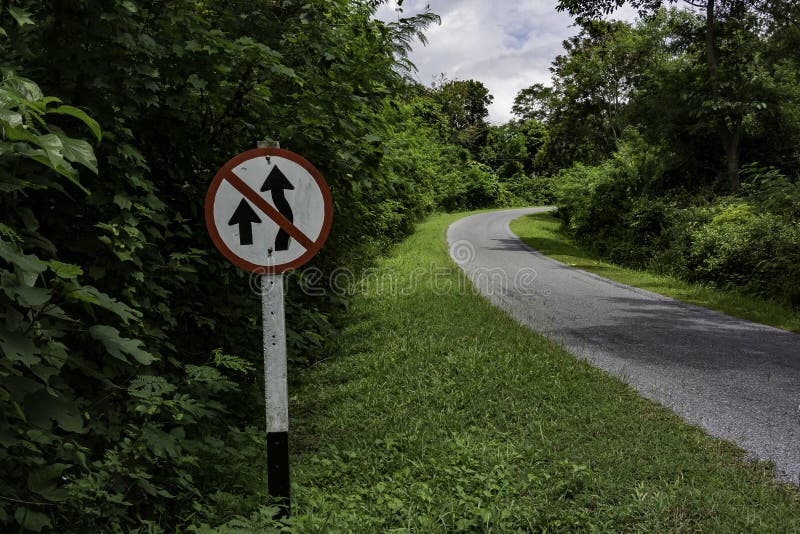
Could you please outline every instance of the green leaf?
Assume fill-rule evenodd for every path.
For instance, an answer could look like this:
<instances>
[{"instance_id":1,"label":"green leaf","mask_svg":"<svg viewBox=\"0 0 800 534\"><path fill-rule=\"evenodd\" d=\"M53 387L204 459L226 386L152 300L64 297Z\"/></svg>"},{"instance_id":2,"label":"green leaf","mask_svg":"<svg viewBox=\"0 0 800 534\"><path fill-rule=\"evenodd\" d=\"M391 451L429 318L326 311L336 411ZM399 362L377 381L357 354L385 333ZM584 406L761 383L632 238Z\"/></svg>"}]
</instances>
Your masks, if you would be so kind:
<instances>
[{"instance_id":1,"label":"green leaf","mask_svg":"<svg viewBox=\"0 0 800 534\"><path fill-rule=\"evenodd\" d=\"M35 135L32 134L22 126L6 127L4 133L6 139L10 141L24 141L33 144L38 145L38 141ZM22 151L18 145L13 151L24 154L26 153L23 149Z\"/></svg>"},{"instance_id":2,"label":"green leaf","mask_svg":"<svg viewBox=\"0 0 800 534\"><path fill-rule=\"evenodd\" d=\"M140 375L132 380L128 388L128 392L131 396L143 399L150 399L154 397L160 397L173 392L177 389L175 385L168 382L164 377L160 376Z\"/></svg>"},{"instance_id":3,"label":"green leaf","mask_svg":"<svg viewBox=\"0 0 800 534\"><path fill-rule=\"evenodd\" d=\"M7 243L0 241L0 258L11 264L15 265L24 271L35 273L43 273L47 268L47 264L34 255L27 255L23 254Z\"/></svg>"},{"instance_id":4,"label":"green leaf","mask_svg":"<svg viewBox=\"0 0 800 534\"><path fill-rule=\"evenodd\" d=\"M68 290L67 297L71 300L84 302L101 307L117 315L127 324L132 319L138 319L139 315L136 311L125 304L102 292L92 286L81 286L77 284L73 285L69 285L67 289Z\"/></svg>"},{"instance_id":5,"label":"green leaf","mask_svg":"<svg viewBox=\"0 0 800 534\"><path fill-rule=\"evenodd\" d=\"M174 498L174 496L167 491L163 489L157 487L147 480L145 479L138 479L136 482L144 491L151 495L155 496L159 496L167 498Z\"/></svg>"},{"instance_id":6,"label":"green leaf","mask_svg":"<svg viewBox=\"0 0 800 534\"><path fill-rule=\"evenodd\" d=\"M83 140L75 139L58 134L62 144L62 151L63 157L72 162L81 164L90 169L93 173L98 174L97 161L93 150L90 144Z\"/></svg>"},{"instance_id":7,"label":"green leaf","mask_svg":"<svg viewBox=\"0 0 800 534\"><path fill-rule=\"evenodd\" d=\"M187 82L196 89L205 89L207 85L206 81L200 78L196 74L192 74L187 78Z\"/></svg>"},{"instance_id":8,"label":"green leaf","mask_svg":"<svg viewBox=\"0 0 800 534\"><path fill-rule=\"evenodd\" d=\"M39 87L35 82L25 78L15 76L9 78L4 81L5 86L15 94L10 96L16 96L15 101L24 105L27 105L39 102L45 97ZM41 113L41 106L37 105L32 108Z\"/></svg>"},{"instance_id":9,"label":"green leaf","mask_svg":"<svg viewBox=\"0 0 800 534\"><path fill-rule=\"evenodd\" d=\"M20 26L28 25L34 25L34 22L31 18L31 14L27 11L21 8L14 6L9 6L8 11Z\"/></svg>"},{"instance_id":10,"label":"green leaf","mask_svg":"<svg viewBox=\"0 0 800 534\"><path fill-rule=\"evenodd\" d=\"M195 52L203 50L203 46L201 44L194 40L190 40L186 42L185 47L186 50Z\"/></svg>"},{"instance_id":11,"label":"green leaf","mask_svg":"<svg viewBox=\"0 0 800 534\"><path fill-rule=\"evenodd\" d=\"M18 208L17 213L20 217L24 224L26 229L31 232L36 232L39 228L39 223L32 209L28 208Z\"/></svg>"},{"instance_id":12,"label":"green leaf","mask_svg":"<svg viewBox=\"0 0 800 534\"><path fill-rule=\"evenodd\" d=\"M49 500L61 500L65 496L63 490L59 492L58 488L63 471L72 465L60 463L55 463L32 471L28 476L28 488L33 492L43 496Z\"/></svg>"},{"instance_id":13,"label":"green leaf","mask_svg":"<svg viewBox=\"0 0 800 534\"><path fill-rule=\"evenodd\" d=\"M102 138L102 131L99 123L92 118L85 112L77 107L66 105L62 105L55 108L46 110L49 113L68 115L74 117L82 121L91 131L99 142Z\"/></svg>"},{"instance_id":14,"label":"green leaf","mask_svg":"<svg viewBox=\"0 0 800 534\"><path fill-rule=\"evenodd\" d=\"M37 512L25 507L18 507L15 512L14 516L16 520L24 529L31 530L35 532L40 532L45 527L52 527L52 524L48 516L40 512Z\"/></svg>"},{"instance_id":15,"label":"green leaf","mask_svg":"<svg viewBox=\"0 0 800 534\"><path fill-rule=\"evenodd\" d=\"M91 337L103 344L109 353L114 357L129 364L128 356L130 356L143 365L148 365L158 359L141 348L141 341L134 339L130 339L121 337L118 330L112 327L105 325L96 325L89 328L89 333Z\"/></svg>"},{"instance_id":16,"label":"green leaf","mask_svg":"<svg viewBox=\"0 0 800 534\"><path fill-rule=\"evenodd\" d=\"M213 350L214 365L246 374L249 374L255 371L255 366L247 360L238 356L227 354L219 348Z\"/></svg>"},{"instance_id":17,"label":"green leaf","mask_svg":"<svg viewBox=\"0 0 800 534\"><path fill-rule=\"evenodd\" d=\"M38 355L40 352L32 340L28 337L22 334L15 332L9 332L4 329L0 329L0 349L8 360L21 362L28 367L36 364L41 361Z\"/></svg>"},{"instance_id":18,"label":"green leaf","mask_svg":"<svg viewBox=\"0 0 800 534\"><path fill-rule=\"evenodd\" d=\"M123 210L128 210L132 206L132 202L128 196L123 194L118 193L114 197L113 202Z\"/></svg>"},{"instance_id":19,"label":"green leaf","mask_svg":"<svg viewBox=\"0 0 800 534\"><path fill-rule=\"evenodd\" d=\"M70 165L65 160L60 167L53 167L51 166L48 158L44 156L34 156L33 159L51 168L66 178L88 195L92 193L78 181L78 172Z\"/></svg>"},{"instance_id":20,"label":"green leaf","mask_svg":"<svg viewBox=\"0 0 800 534\"><path fill-rule=\"evenodd\" d=\"M15 265L24 271L35 273L42 273L47 270L47 264L32 254L23 254L7 243L0 241L0 257L9 263Z\"/></svg>"},{"instance_id":21,"label":"green leaf","mask_svg":"<svg viewBox=\"0 0 800 534\"><path fill-rule=\"evenodd\" d=\"M59 135L51 133L52 134L37 135L34 142L44 150L52 168L56 169L64 164L63 150L64 148L63 143Z\"/></svg>"},{"instance_id":22,"label":"green leaf","mask_svg":"<svg viewBox=\"0 0 800 534\"><path fill-rule=\"evenodd\" d=\"M68 179L88 194L90 193L78 180L78 173L68 162L65 158L87 166L97 175L96 159L90 145L84 141L70 138L62 134L49 134L33 136L18 132L19 128L15 134L41 147L44 151L44 156L30 155L31 158L51 168ZM8 130L7 135L12 131Z\"/></svg>"},{"instance_id":23,"label":"green leaf","mask_svg":"<svg viewBox=\"0 0 800 534\"><path fill-rule=\"evenodd\" d=\"M62 262L55 260L50 260L48 264L50 268L58 277L68 279L74 278L83 274L83 270L79 266Z\"/></svg>"},{"instance_id":24,"label":"green leaf","mask_svg":"<svg viewBox=\"0 0 800 534\"><path fill-rule=\"evenodd\" d=\"M86 431L79 409L74 400L65 396L55 397L43 388L26 396L23 406L24 412L32 424L42 429L51 429L52 421L56 421L59 427L68 432L82 433Z\"/></svg>"},{"instance_id":25,"label":"green leaf","mask_svg":"<svg viewBox=\"0 0 800 534\"><path fill-rule=\"evenodd\" d=\"M296 78L297 76L296 72L291 68L281 64L270 65L270 71L277 75L281 75L292 78Z\"/></svg>"},{"instance_id":26,"label":"green leaf","mask_svg":"<svg viewBox=\"0 0 800 534\"><path fill-rule=\"evenodd\" d=\"M0 112L0 121L5 122L8 126L13 128L22 125L23 121L22 115L16 112L6 109L2 109Z\"/></svg>"},{"instance_id":27,"label":"green leaf","mask_svg":"<svg viewBox=\"0 0 800 534\"><path fill-rule=\"evenodd\" d=\"M27 287L34 287L39 278L39 274L23 270L16 266L15 270L16 280L18 284Z\"/></svg>"},{"instance_id":28,"label":"green leaf","mask_svg":"<svg viewBox=\"0 0 800 534\"><path fill-rule=\"evenodd\" d=\"M128 161L132 162L137 165L142 166L149 169L146 165L146 161L143 155L133 146L129 144L123 144L118 147L118 151L120 155Z\"/></svg>"},{"instance_id":29,"label":"green leaf","mask_svg":"<svg viewBox=\"0 0 800 534\"><path fill-rule=\"evenodd\" d=\"M32 287L22 284L14 283L4 279L1 287L4 293L13 300L24 306L31 307L40 307L47 303L52 297L50 290L43 287Z\"/></svg>"},{"instance_id":30,"label":"green leaf","mask_svg":"<svg viewBox=\"0 0 800 534\"><path fill-rule=\"evenodd\" d=\"M181 454L182 446L181 442L185 439L185 433L181 427L173 428L169 433L165 432L157 426L150 424L145 424L141 431L141 439L153 452L157 456L178 458ZM169 496L158 493L162 496Z\"/></svg>"}]
</instances>

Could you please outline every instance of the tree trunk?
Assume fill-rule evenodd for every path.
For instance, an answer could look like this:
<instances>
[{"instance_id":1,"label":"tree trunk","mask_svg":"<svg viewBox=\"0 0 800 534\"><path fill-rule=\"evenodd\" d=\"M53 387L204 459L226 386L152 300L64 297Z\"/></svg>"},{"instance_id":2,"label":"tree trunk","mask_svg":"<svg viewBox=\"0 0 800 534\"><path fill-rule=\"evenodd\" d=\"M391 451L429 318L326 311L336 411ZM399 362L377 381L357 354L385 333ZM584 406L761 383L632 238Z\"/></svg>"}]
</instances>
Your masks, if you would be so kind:
<instances>
[{"instance_id":1,"label":"tree trunk","mask_svg":"<svg viewBox=\"0 0 800 534\"><path fill-rule=\"evenodd\" d=\"M726 172L731 192L737 192L739 188L740 146L742 126L741 118L732 118L734 123L730 129L724 124L725 120L723 116L723 125L721 129L721 135L726 157ZM717 78L718 61L715 48L715 21L716 15L715 8L716 0L707 0L706 13L705 49L712 97L719 97L719 84Z\"/></svg>"},{"instance_id":2,"label":"tree trunk","mask_svg":"<svg viewBox=\"0 0 800 534\"><path fill-rule=\"evenodd\" d=\"M727 176L731 193L735 193L739 191L740 185L739 175L740 169L740 144L742 129L741 121L738 121L733 127L733 131L726 131L724 136L725 142Z\"/></svg>"},{"instance_id":3,"label":"tree trunk","mask_svg":"<svg viewBox=\"0 0 800 534\"><path fill-rule=\"evenodd\" d=\"M716 92L718 86L716 78L717 60L715 49L715 34L714 30L715 22L715 0L707 0L706 13L706 24L705 43L707 63L710 77L710 81L712 92Z\"/></svg>"}]
</instances>

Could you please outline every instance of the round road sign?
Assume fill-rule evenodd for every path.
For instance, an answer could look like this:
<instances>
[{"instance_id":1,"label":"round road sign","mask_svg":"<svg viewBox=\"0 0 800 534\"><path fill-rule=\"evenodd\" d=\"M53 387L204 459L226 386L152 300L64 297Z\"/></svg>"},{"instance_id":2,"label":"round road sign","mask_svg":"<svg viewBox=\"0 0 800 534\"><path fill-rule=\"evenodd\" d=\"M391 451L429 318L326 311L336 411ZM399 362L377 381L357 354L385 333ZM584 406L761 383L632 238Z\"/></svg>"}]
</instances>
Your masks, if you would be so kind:
<instances>
[{"instance_id":1,"label":"round road sign","mask_svg":"<svg viewBox=\"0 0 800 534\"><path fill-rule=\"evenodd\" d=\"M327 184L317 169L301 156L290 151L274 148L258 148L241 153L230 160L218 171L210 185L206 196L205 211L206 226L215 245L227 259L242 269L267 274L277 274L304 265L319 251L328 236L332 219L332 200Z\"/></svg>"}]
</instances>

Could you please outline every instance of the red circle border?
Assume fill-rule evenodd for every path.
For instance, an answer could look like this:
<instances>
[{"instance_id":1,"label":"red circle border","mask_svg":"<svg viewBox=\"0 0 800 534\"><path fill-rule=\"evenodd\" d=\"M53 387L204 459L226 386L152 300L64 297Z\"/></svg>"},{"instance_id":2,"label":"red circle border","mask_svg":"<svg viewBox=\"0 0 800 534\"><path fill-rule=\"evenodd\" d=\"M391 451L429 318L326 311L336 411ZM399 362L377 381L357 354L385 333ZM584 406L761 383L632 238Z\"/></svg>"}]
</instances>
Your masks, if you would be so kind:
<instances>
[{"instance_id":1,"label":"red circle border","mask_svg":"<svg viewBox=\"0 0 800 534\"><path fill-rule=\"evenodd\" d=\"M208 188L205 200L205 220L207 229L214 244L224 257L236 266L248 271L263 274L278 274L295 269L305 264L317 254L328 237L332 223L333 207L332 197L326 182L319 171L311 163L301 156L287 150L275 148L256 148L241 153L231 159L217 172ZM313 246L300 256L288 263L270 266L254 264L238 256L224 243L217 230L214 220L213 210L217 191L228 173L241 163L259 157L273 156L288 159L298 164L306 170L314 179L322 193L325 209L322 229Z\"/></svg>"}]
</instances>

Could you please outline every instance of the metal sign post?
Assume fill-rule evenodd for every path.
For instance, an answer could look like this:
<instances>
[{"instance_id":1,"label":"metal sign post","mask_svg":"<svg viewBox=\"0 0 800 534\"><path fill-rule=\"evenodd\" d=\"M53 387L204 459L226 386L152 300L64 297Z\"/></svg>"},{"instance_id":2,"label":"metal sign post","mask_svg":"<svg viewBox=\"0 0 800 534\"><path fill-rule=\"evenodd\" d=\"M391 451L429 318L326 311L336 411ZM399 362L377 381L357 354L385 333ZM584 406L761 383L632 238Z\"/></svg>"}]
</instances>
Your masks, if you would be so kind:
<instances>
[{"instance_id":1,"label":"metal sign post","mask_svg":"<svg viewBox=\"0 0 800 534\"><path fill-rule=\"evenodd\" d=\"M267 452L268 492L279 504L279 518L290 514L290 482L288 440L288 395L283 273L306 263L318 252L327 238L332 220L332 200L327 184L314 166L299 155L280 149L277 142L258 142L258 148L240 154L229 161L217 172L206 195L205 212L206 224L213 242L223 255L238 267L260 274L262 310L266 421L267 425Z\"/></svg>"},{"instance_id":2,"label":"metal sign post","mask_svg":"<svg viewBox=\"0 0 800 534\"><path fill-rule=\"evenodd\" d=\"M267 432L268 489L269 495L278 500L280 507L279 517L290 514L290 487L288 437L288 396L283 274L267 274L261 276L261 293L262 301L265 397Z\"/></svg>"}]
</instances>

